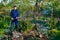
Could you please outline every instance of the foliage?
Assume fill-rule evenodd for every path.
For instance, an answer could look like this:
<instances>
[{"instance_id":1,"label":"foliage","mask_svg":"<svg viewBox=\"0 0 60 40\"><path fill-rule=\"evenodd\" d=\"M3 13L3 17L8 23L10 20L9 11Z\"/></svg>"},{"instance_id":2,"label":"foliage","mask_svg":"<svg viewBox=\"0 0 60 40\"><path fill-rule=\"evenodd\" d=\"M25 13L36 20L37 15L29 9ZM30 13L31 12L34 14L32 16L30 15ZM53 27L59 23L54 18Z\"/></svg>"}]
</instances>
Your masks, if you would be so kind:
<instances>
[{"instance_id":1,"label":"foliage","mask_svg":"<svg viewBox=\"0 0 60 40\"><path fill-rule=\"evenodd\" d=\"M25 12L30 11L30 14L29 15L31 14L31 13L34 15L37 15L38 16L38 20L37 21L34 19L34 20L31 19L31 20L29 20L26 18L28 20L21 20L21 21L19 20L19 29L20 31L26 31L26 30L29 30L32 29L32 24L37 22L40 23L40 19L42 21L45 20L46 23L48 24L44 26L49 26L52 29L49 31L49 36L51 36L53 39L52 40L60 40L59 36L60 37L60 23L59 20L60 20L60 0L42 0L42 1L39 1L39 0L9 0L9 2L7 2L7 0L4 0L0 2L0 34L3 34L4 33L4 29L8 27L11 25L11 19L10 19L10 11L12 9L13 5L17 5L19 12L22 17L22 19L24 17L25 18L25 16L24 15L28 14ZM39 11L48 10L49 11L49 15L46 14L46 15L38 15L34 13L36 9L36 12L37 12L37 9L36 8L38 8ZM57 18L59 18L58 20ZM38 3L36 4L36 3ZM31 17L31 18L33 18ZM32 22L31 21L32 20ZM40 10L39 9L40 9ZM34 11L34 12L33 12ZM2 12L2 13L1 12ZM33 13L32 13L33 12ZM34 14L33 13L34 13ZM36 17L36 16L35 16Z\"/></svg>"},{"instance_id":2,"label":"foliage","mask_svg":"<svg viewBox=\"0 0 60 40\"><path fill-rule=\"evenodd\" d=\"M32 27L31 23L23 20L19 22L19 30L22 31L30 30Z\"/></svg>"},{"instance_id":3,"label":"foliage","mask_svg":"<svg viewBox=\"0 0 60 40\"><path fill-rule=\"evenodd\" d=\"M57 29L60 30L60 22L59 20L56 24Z\"/></svg>"},{"instance_id":4,"label":"foliage","mask_svg":"<svg viewBox=\"0 0 60 40\"><path fill-rule=\"evenodd\" d=\"M55 29L49 31L49 37L50 35L52 39L50 40L60 40L60 31L59 31Z\"/></svg>"}]
</instances>

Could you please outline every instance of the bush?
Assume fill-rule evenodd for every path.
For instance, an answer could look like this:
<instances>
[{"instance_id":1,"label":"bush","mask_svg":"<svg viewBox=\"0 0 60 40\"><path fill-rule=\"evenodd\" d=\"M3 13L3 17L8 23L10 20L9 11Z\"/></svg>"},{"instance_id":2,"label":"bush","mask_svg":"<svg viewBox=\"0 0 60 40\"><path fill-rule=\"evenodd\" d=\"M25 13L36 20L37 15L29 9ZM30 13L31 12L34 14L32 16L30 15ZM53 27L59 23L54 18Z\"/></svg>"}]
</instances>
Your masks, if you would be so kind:
<instances>
[{"instance_id":1,"label":"bush","mask_svg":"<svg viewBox=\"0 0 60 40\"><path fill-rule=\"evenodd\" d=\"M60 40L60 31L59 31L55 29L49 31L49 35L52 39L50 40Z\"/></svg>"},{"instance_id":2,"label":"bush","mask_svg":"<svg viewBox=\"0 0 60 40\"><path fill-rule=\"evenodd\" d=\"M0 29L4 29L7 28L10 24L10 17L6 16L3 16L5 17L1 18L0 23Z\"/></svg>"},{"instance_id":3,"label":"bush","mask_svg":"<svg viewBox=\"0 0 60 40\"><path fill-rule=\"evenodd\" d=\"M60 29L60 21L58 21L56 25L56 27L59 31Z\"/></svg>"},{"instance_id":4,"label":"bush","mask_svg":"<svg viewBox=\"0 0 60 40\"><path fill-rule=\"evenodd\" d=\"M21 20L23 21L19 21L19 30L22 31L20 30L25 31L27 31L25 30L31 29L32 26L29 21L27 21Z\"/></svg>"}]
</instances>

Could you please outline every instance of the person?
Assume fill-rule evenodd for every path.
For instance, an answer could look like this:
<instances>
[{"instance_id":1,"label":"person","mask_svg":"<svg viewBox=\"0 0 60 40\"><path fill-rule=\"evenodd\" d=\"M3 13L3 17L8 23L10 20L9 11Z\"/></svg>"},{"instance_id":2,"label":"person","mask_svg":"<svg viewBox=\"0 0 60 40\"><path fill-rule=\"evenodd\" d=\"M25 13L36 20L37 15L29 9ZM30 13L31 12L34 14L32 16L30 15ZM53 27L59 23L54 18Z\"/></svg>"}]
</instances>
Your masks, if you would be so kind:
<instances>
[{"instance_id":1,"label":"person","mask_svg":"<svg viewBox=\"0 0 60 40\"><path fill-rule=\"evenodd\" d=\"M13 29L15 28L17 32L18 30L18 23L19 13L16 6L13 6L13 8L10 13L11 19L11 31L15 30ZM14 28L14 26L15 26L15 27Z\"/></svg>"}]
</instances>

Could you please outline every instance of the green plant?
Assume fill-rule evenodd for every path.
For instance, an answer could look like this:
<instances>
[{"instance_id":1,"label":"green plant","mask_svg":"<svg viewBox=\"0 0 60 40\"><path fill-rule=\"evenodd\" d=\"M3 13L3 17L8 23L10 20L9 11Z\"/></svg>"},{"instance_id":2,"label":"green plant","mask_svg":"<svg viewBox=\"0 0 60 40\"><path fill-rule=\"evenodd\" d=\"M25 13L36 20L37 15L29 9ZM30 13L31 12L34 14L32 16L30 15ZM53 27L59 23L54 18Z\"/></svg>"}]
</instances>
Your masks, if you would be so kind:
<instances>
[{"instance_id":1,"label":"green plant","mask_svg":"<svg viewBox=\"0 0 60 40\"><path fill-rule=\"evenodd\" d=\"M19 21L19 30L22 31L20 30L25 31L27 31L25 30L31 29L32 26L30 22L22 20L23 21Z\"/></svg>"},{"instance_id":2,"label":"green plant","mask_svg":"<svg viewBox=\"0 0 60 40\"><path fill-rule=\"evenodd\" d=\"M49 31L49 35L52 39L50 40L60 40L60 31L55 29Z\"/></svg>"}]
</instances>

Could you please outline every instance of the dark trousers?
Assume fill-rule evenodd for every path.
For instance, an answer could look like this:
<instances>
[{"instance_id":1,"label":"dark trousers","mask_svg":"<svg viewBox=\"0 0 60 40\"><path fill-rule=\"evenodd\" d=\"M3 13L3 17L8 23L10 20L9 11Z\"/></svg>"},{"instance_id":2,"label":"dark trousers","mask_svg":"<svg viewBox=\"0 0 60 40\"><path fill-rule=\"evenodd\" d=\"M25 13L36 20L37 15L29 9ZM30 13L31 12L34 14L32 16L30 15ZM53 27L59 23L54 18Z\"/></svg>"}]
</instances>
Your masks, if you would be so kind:
<instances>
[{"instance_id":1,"label":"dark trousers","mask_svg":"<svg viewBox=\"0 0 60 40\"><path fill-rule=\"evenodd\" d=\"M15 30L14 29L18 30L18 21L19 20L15 19L13 21L12 19L11 26L11 31Z\"/></svg>"}]
</instances>

